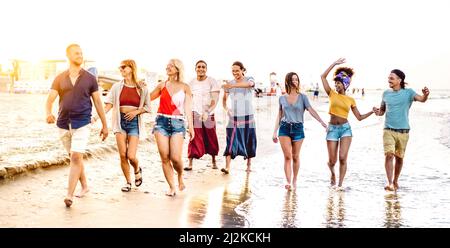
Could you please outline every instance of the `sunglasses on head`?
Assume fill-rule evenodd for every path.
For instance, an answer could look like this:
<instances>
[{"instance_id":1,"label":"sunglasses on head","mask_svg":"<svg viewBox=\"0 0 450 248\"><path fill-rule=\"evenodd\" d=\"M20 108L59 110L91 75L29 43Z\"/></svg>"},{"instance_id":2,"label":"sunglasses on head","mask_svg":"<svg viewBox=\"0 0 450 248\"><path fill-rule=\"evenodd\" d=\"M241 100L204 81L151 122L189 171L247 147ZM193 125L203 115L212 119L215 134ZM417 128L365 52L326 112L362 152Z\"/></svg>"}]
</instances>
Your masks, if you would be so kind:
<instances>
[{"instance_id":1,"label":"sunglasses on head","mask_svg":"<svg viewBox=\"0 0 450 248\"><path fill-rule=\"evenodd\" d=\"M118 66L120 67L118 68L123 70L127 67L129 66L126 65L125 65Z\"/></svg>"}]
</instances>

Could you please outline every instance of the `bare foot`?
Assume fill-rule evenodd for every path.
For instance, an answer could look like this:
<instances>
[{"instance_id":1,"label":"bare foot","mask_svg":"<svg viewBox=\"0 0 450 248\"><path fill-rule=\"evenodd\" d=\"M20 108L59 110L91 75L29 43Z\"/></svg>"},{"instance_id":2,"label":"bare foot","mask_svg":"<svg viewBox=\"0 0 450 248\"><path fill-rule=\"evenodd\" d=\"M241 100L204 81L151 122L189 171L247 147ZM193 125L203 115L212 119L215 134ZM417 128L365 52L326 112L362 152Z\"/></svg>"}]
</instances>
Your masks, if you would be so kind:
<instances>
[{"instance_id":1,"label":"bare foot","mask_svg":"<svg viewBox=\"0 0 450 248\"><path fill-rule=\"evenodd\" d=\"M292 183L293 189L294 191L297 187L297 186L296 182L294 182Z\"/></svg>"},{"instance_id":2,"label":"bare foot","mask_svg":"<svg viewBox=\"0 0 450 248\"><path fill-rule=\"evenodd\" d=\"M287 184L284 186L286 190L290 191L291 189L291 185L289 184Z\"/></svg>"},{"instance_id":3,"label":"bare foot","mask_svg":"<svg viewBox=\"0 0 450 248\"><path fill-rule=\"evenodd\" d=\"M335 173L332 173L331 175L330 182L331 186L335 186L336 184L336 178Z\"/></svg>"},{"instance_id":4,"label":"bare foot","mask_svg":"<svg viewBox=\"0 0 450 248\"><path fill-rule=\"evenodd\" d=\"M394 190L398 190L399 187L398 182L394 182L393 185L394 183Z\"/></svg>"},{"instance_id":5,"label":"bare foot","mask_svg":"<svg viewBox=\"0 0 450 248\"><path fill-rule=\"evenodd\" d=\"M391 183L390 185L387 185L383 188L387 191L395 191L394 187Z\"/></svg>"},{"instance_id":6,"label":"bare foot","mask_svg":"<svg viewBox=\"0 0 450 248\"><path fill-rule=\"evenodd\" d=\"M212 169L218 169L218 168L215 161L213 162L212 163Z\"/></svg>"},{"instance_id":7,"label":"bare foot","mask_svg":"<svg viewBox=\"0 0 450 248\"><path fill-rule=\"evenodd\" d=\"M72 203L73 203L72 199L66 198L65 197L64 202L67 208L71 207Z\"/></svg>"},{"instance_id":8,"label":"bare foot","mask_svg":"<svg viewBox=\"0 0 450 248\"><path fill-rule=\"evenodd\" d=\"M187 187L183 184L185 183L181 183L180 185L179 183L179 190L182 191Z\"/></svg>"},{"instance_id":9,"label":"bare foot","mask_svg":"<svg viewBox=\"0 0 450 248\"><path fill-rule=\"evenodd\" d=\"M172 197L176 195L176 190L174 189L170 189L169 191L164 194L167 196Z\"/></svg>"},{"instance_id":10,"label":"bare foot","mask_svg":"<svg viewBox=\"0 0 450 248\"><path fill-rule=\"evenodd\" d=\"M178 176L178 178L179 190L182 191L186 188L184 183L183 178L182 176Z\"/></svg>"},{"instance_id":11,"label":"bare foot","mask_svg":"<svg viewBox=\"0 0 450 248\"><path fill-rule=\"evenodd\" d=\"M76 197L81 198L85 196L89 191L89 188L84 188L86 189L81 189L79 193L75 195Z\"/></svg>"}]
</instances>

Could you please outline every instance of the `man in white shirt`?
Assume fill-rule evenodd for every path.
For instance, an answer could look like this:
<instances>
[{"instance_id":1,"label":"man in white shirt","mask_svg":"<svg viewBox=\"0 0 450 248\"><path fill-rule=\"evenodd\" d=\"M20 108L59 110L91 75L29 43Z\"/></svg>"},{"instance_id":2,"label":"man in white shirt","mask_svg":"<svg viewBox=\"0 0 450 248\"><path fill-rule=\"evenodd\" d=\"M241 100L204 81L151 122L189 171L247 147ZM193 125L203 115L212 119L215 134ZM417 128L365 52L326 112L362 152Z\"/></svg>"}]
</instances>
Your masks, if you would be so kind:
<instances>
[{"instance_id":1,"label":"man in white shirt","mask_svg":"<svg viewBox=\"0 0 450 248\"><path fill-rule=\"evenodd\" d=\"M216 130L216 124L213 112L217 104L221 87L219 83L213 78L206 75L207 69L206 61L200 60L196 63L196 69L197 77L189 83L193 96L192 110L195 135L193 140L189 142L188 150L189 166L183 169L189 171L193 169L193 159L199 159L205 154L211 155L212 159L212 168L217 169L215 157L218 155L219 148Z\"/></svg>"}]
</instances>

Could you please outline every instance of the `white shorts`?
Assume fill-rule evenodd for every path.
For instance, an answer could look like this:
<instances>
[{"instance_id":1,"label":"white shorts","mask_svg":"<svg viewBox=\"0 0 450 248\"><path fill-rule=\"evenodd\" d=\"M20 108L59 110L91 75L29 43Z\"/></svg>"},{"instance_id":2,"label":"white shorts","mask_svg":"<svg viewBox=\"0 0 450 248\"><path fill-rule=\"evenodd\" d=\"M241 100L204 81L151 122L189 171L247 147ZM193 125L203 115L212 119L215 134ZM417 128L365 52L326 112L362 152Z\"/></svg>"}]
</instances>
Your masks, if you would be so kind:
<instances>
[{"instance_id":1,"label":"white shorts","mask_svg":"<svg viewBox=\"0 0 450 248\"><path fill-rule=\"evenodd\" d=\"M90 132L90 126L89 124L77 129L72 129L69 124L69 130L59 128L59 130L60 138L62 142L64 147L67 151L68 153L73 152L84 153L86 149L89 138Z\"/></svg>"}]
</instances>

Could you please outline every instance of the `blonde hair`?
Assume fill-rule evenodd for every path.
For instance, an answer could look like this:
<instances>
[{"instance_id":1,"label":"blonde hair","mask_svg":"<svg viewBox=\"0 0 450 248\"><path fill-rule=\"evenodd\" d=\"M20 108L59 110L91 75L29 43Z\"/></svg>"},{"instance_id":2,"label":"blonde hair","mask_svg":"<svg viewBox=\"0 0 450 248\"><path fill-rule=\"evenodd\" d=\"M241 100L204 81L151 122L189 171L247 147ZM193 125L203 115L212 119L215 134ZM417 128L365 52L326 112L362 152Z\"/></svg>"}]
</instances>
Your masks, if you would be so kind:
<instances>
[{"instance_id":1,"label":"blonde hair","mask_svg":"<svg viewBox=\"0 0 450 248\"><path fill-rule=\"evenodd\" d=\"M178 71L176 80L180 82L184 82L184 66L181 60L177 59L173 58L175 59L171 59L169 62L173 63L173 64L177 69Z\"/></svg>"},{"instance_id":2,"label":"blonde hair","mask_svg":"<svg viewBox=\"0 0 450 248\"><path fill-rule=\"evenodd\" d=\"M139 87L138 82L137 67L136 62L134 60L128 59L129 60L124 60L120 63L127 66L131 68L132 72L130 73L132 74L131 76L134 83Z\"/></svg>"}]
</instances>

